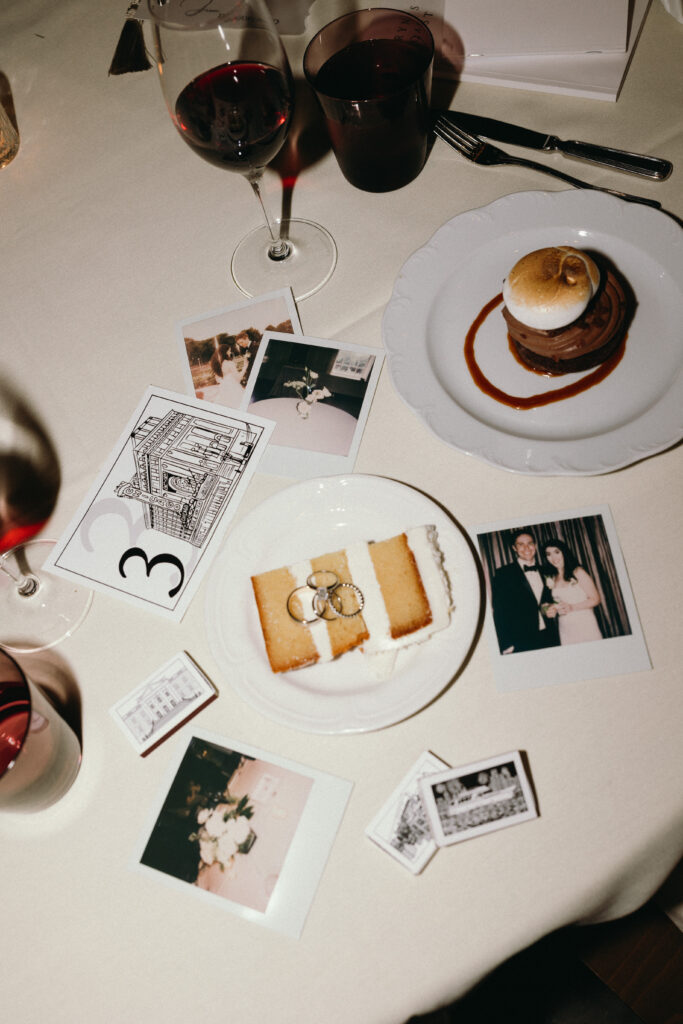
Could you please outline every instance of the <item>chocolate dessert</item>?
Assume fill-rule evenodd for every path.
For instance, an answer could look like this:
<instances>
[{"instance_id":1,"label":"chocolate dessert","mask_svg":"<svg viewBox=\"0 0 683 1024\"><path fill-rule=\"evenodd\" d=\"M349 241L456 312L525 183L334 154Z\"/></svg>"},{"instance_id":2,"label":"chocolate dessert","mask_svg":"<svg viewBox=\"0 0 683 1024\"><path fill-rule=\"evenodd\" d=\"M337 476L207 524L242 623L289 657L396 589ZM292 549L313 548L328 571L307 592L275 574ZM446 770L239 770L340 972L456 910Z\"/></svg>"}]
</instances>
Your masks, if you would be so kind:
<instances>
[{"instance_id":1,"label":"chocolate dessert","mask_svg":"<svg viewBox=\"0 0 683 1024\"><path fill-rule=\"evenodd\" d=\"M539 249L522 258L510 271L503 288L505 303L502 312L506 322L509 336L521 360L533 369L553 374L561 374L589 369L602 363L615 351L623 339L632 311L632 303L627 288L608 267L600 269L587 254L567 246Z\"/></svg>"}]
</instances>

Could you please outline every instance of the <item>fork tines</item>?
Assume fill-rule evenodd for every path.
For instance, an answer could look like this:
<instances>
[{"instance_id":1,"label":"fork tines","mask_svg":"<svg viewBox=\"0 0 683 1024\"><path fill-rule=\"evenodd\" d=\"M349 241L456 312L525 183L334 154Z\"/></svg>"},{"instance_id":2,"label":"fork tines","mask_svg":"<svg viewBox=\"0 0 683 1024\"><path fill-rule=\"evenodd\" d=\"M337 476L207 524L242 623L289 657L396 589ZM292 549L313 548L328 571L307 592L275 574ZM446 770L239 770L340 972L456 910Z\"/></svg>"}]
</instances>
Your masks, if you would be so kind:
<instances>
[{"instance_id":1,"label":"fork tines","mask_svg":"<svg viewBox=\"0 0 683 1024\"><path fill-rule=\"evenodd\" d=\"M443 116L438 116L435 121L433 129L436 135L453 147L468 159L474 160L485 144L479 137L465 131L452 123Z\"/></svg>"}]
</instances>

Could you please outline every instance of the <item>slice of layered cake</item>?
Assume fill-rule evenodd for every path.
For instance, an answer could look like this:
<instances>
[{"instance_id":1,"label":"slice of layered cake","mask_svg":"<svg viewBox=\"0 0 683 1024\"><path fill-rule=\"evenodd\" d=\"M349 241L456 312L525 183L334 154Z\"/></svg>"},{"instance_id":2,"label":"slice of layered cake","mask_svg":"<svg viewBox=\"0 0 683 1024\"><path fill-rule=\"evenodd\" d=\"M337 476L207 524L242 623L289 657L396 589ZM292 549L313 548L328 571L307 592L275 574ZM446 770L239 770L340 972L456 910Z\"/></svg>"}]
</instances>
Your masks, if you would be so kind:
<instances>
[{"instance_id":1,"label":"slice of layered cake","mask_svg":"<svg viewBox=\"0 0 683 1024\"><path fill-rule=\"evenodd\" d=\"M435 526L419 526L386 540L354 543L344 549L253 576L252 582L269 662L274 672L284 672L321 662L329 661L354 648L359 648L376 663L375 674L385 676L391 669L396 653L406 646L424 641L435 632L446 627L450 621L451 601L449 585Z\"/></svg>"}]
</instances>

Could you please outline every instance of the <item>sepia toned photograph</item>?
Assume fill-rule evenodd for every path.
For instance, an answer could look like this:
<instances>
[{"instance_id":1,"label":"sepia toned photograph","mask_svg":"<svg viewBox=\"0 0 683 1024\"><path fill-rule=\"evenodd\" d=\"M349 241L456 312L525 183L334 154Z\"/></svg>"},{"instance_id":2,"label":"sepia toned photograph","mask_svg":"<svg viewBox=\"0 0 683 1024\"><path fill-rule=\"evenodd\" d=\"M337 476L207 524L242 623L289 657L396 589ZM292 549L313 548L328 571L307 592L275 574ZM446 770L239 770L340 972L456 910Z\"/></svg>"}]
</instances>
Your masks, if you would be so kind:
<instances>
[{"instance_id":1,"label":"sepia toned photograph","mask_svg":"<svg viewBox=\"0 0 683 1024\"><path fill-rule=\"evenodd\" d=\"M608 508L602 507L523 522L518 520L478 528L476 536L486 582L491 640L498 679L524 679L523 685L544 685L544 680L538 670L541 663L550 669L550 681L566 681L650 667L614 524Z\"/></svg>"},{"instance_id":2,"label":"sepia toned photograph","mask_svg":"<svg viewBox=\"0 0 683 1024\"><path fill-rule=\"evenodd\" d=\"M538 817L534 799L519 751L515 751L504 755L433 774L420 779L419 786L435 840L438 846L450 845L483 834L523 822Z\"/></svg>"},{"instance_id":3,"label":"sepia toned photograph","mask_svg":"<svg viewBox=\"0 0 683 1024\"><path fill-rule=\"evenodd\" d=\"M268 331L295 334L302 332L291 290L283 289L209 314L183 321L177 328L185 379L188 388L196 397L234 409L242 408L245 392L264 334Z\"/></svg>"},{"instance_id":4,"label":"sepia toned photograph","mask_svg":"<svg viewBox=\"0 0 683 1024\"><path fill-rule=\"evenodd\" d=\"M205 734L194 734L183 751L146 835L138 860L140 868L151 869L170 882L252 920L291 934L299 934L342 816L351 787L348 783L243 744L222 742Z\"/></svg>"}]
</instances>

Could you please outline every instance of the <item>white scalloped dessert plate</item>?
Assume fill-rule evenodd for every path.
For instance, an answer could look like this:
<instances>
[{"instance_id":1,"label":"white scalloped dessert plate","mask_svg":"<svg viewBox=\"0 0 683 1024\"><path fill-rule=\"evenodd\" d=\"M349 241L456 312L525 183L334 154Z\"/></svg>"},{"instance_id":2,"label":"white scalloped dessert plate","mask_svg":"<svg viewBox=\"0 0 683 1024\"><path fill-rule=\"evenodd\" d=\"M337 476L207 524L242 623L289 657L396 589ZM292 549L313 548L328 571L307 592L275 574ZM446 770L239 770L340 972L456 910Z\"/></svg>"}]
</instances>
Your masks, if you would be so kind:
<instances>
[{"instance_id":1,"label":"white scalloped dessert plate","mask_svg":"<svg viewBox=\"0 0 683 1024\"><path fill-rule=\"evenodd\" d=\"M467 536L443 509L416 489L386 478L354 474L320 478L295 484L271 496L245 516L232 531L212 567L208 580L205 609L207 633L213 654L236 693L268 718L295 728L316 733L350 733L381 729L411 716L438 697L458 674L473 645L480 619L481 589L477 565ZM375 679L361 651L352 651L333 661L277 675L270 670L250 580L251 575L329 551L336 551L355 541L387 538L413 526L435 524L451 586L454 608L449 626L423 643L400 651L391 677L381 681Z\"/></svg>"},{"instance_id":2,"label":"white scalloped dessert plate","mask_svg":"<svg viewBox=\"0 0 683 1024\"><path fill-rule=\"evenodd\" d=\"M681 329L683 318L683 232L675 221L662 212L596 192L570 190L554 193L532 191L509 195L482 208L458 215L439 229L402 267L383 317L383 338L393 383L404 401L439 438L461 451L493 465L519 473L549 475L590 475L611 471L668 448L683 437L683 387ZM562 244L598 253L610 260L631 284L637 303L622 361L605 380L577 396L529 410L515 410L486 395L474 383L465 364L463 349L466 333L486 303L499 293L506 273L522 255L540 247ZM504 323L498 308L485 321L476 337L476 359L492 383L508 393L525 396L564 386L581 377L580 373L547 379L522 368L509 351Z\"/></svg>"}]
</instances>

